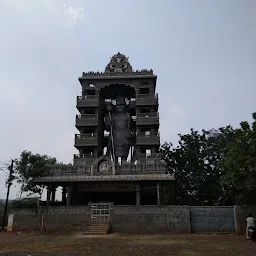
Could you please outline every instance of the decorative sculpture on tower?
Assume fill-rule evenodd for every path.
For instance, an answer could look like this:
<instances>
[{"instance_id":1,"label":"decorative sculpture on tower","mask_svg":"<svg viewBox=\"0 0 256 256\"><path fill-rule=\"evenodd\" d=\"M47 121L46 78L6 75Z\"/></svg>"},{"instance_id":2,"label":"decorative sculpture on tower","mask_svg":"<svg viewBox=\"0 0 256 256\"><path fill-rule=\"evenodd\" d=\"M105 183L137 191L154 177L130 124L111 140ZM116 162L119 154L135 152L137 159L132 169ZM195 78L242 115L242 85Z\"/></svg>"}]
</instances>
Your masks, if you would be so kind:
<instances>
[{"instance_id":1,"label":"decorative sculpture on tower","mask_svg":"<svg viewBox=\"0 0 256 256\"><path fill-rule=\"evenodd\" d=\"M116 104L114 107L112 103L107 104L108 115L106 115L105 120L105 127L106 131L110 132L108 139L107 155L112 158L112 159L117 164L120 157L122 162L128 161L127 160L132 143L133 138L134 140L131 130L131 117L128 111L129 105L128 107L126 103L125 98L121 96L117 96L116 100Z\"/></svg>"}]
</instances>

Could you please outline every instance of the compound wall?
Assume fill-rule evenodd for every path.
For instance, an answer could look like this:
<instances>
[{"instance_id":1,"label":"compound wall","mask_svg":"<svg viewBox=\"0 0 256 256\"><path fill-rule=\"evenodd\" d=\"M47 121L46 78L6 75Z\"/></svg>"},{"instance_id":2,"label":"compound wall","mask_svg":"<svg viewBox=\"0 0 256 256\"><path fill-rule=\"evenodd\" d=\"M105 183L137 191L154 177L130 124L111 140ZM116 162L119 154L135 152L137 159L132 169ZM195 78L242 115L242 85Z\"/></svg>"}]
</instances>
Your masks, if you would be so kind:
<instances>
[{"instance_id":1,"label":"compound wall","mask_svg":"<svg viewBox=\"0 0 256 256\"><path fill-rule=\"evenodd\" d=\"M114 232L135 233L146 233L181 232L191 232L190 219L190 212L189 207L183 206L143 206L139 207L135 206L115 206L113 212L111 216L111 221L112 227Z\"/></svg>"},{"instance_id":2,"label":"compound wall","mask_svg":"<svg viewBox=\"0 0 256 256\"><path fill-rule=\"evenodd\" d=\"M178 206L114 206L111 215L111 223L113 232L128 233L150 233L187 232L231 232L244 233L246 216L250 212L256 216L256 207L237 206L233 207L200 207ZM82 206L62 207L56 206L47 208L41 206L36 210L13 210L9 212L14 214L14 221L13 230L39 230L60 232L79 231L84 231L90 222L91 207L87 206Z\"/></svg>"},{"instance_id":3,"label":"compound wall","mask_svg":"<svg viewBox=\"0 0 256 256\"><path fill-rule=\"evenodd\" d=\"M191 228L192 232L236 232L236 228L234 211L234 207L192 207L190 208L191 220Z\"/></svg>"}]
</instances>

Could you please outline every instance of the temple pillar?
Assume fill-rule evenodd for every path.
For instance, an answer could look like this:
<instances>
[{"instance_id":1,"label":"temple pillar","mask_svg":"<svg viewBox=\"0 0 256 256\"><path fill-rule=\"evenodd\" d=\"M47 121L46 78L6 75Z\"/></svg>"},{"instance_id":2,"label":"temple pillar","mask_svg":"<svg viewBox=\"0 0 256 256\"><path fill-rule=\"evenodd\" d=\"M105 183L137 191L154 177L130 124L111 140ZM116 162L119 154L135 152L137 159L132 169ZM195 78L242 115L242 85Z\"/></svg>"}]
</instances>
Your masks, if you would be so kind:
<instances>
[{"instance_id":1,"label":"temple pillar","mask_svg":"<svg viewBox=\"0 0 256 256\"><path fill-rule=\"evenodd\" d=\"M46 202L46 206L50 206L50 201L51 197L50 199L51 195L51 185L48 185L47 188L47 195Z\"/></svg>"},{"instance_id":2,"label":"temple pillar","mask_svg":"<svg viewBox=\"0 0 256 256\"><path fill-rule=\"evenodd\" d=\"M135 191L136 189L136 205L139 206L141 205L141 184L136 184Z\"/></svg>"},{"instance_id":3,"label":"temple pillar","mask_svg":"<svg viewBox=\"0 0 256 256\"><path fill-rule=\"evenodd\" d=\"M69 186L67 188L67 200L66 205L69 206L71 205L72 189L72 188L73 187Z\"/></svg>"},{"instance_id":4,"label":"temple pillar","mask_svg":"<svg viewBox=\"0 0 256 256\"><path fill-rule=\"evenodd\" d=\"M64 204L66 202L66 198L67 190L66 186L63 186L62 191L62 203Z\"/></svg>"},{"instance_id":5,"label":"temple pillar","mask_svg":"<svg viewBox=\"0 0 256 256\"><path fill-rule=\"evenodd\" d=\"M156 186L157 198L157 204L158 206L161 205L161 187L159 183L158 182Z\"/></svg>"},{"instance_id":6,"label":"temple pillar","mask_svg":"<svg viewBox=\"0 0 256 256\"><path fill-rule=\"evenodd\" d=\"M55 202L56 188L57 187L53 187L51 191L51 202L54 203Z\"/></svg>"}]
</instances>

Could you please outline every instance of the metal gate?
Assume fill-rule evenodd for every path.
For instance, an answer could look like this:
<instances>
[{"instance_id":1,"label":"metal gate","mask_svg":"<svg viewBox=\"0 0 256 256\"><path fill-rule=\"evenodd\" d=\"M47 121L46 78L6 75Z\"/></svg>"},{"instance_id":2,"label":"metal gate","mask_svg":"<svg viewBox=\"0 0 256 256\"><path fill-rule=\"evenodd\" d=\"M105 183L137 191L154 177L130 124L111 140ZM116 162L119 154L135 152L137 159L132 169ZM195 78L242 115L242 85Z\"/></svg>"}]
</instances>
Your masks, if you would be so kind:
<instances>
[{"instance_id":1,"label":"metal gate","mask_svg":"<svg viewBox=\"0 0 256 256\"><path fill-rule=\"evenodd\" d=\"M214 207L200 207L192 206L194 207L190 207L191 221L191 226L192 232L197 232L195 233L204 232L227 232L232 233L236 231L235 225L234 208L232 207L224 207L220 206Z\"/></svg>"},{"instance_id":2,"label":"metal gate","mask_svg":"<svg viewBox=\"0 0 256 256\"><path fill-rule=\"evenodd\" d=\"M91 210L91 223L102 224L109 224L110 220L111 203L92 203Z\"/></svg>"}]
</instances>

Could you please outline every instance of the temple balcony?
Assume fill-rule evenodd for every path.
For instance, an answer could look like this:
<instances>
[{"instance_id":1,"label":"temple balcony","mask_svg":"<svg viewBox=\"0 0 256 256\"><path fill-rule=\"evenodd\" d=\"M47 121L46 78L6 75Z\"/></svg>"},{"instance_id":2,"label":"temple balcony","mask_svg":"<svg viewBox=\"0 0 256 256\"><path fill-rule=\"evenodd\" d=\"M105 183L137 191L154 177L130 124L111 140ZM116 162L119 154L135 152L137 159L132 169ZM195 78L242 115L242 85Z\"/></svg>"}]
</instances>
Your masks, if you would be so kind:
<instances>
[{"instance_id":1,"label":"temple balcony","mask_svg":"<svg viewBox=\"0 0 256 256\"><path fill-rule=\"evenodd\" d=\"M136 117L136 125L159 125L159 116L158 112L153 112L151 113L138 113Z\"/></svg>"},{"instance_id":2,"label":"temple balcony","mask_svg":"<svg viewBox=\"0 0 256 256\"><path fill-rule=\"evenodd\" d=\"M74 157L73 162L75 166L79 165L90 164L94 162L97 158L97 154L75 154Z\"/></svg>"},{"instance_id":3,"label":"temple balcony","mask_svg":"<svg viewBox=\"0 0 256 256\"><path fill-rule=\"evenodd\" d=\"M158 94L137 94L136 101L136 106L158 106Z\"/></svg>"},{"instance_id":4,"label":"temple balcony","mask_svg":"<svg viewBox=\"0 0 256 256\"><path fill-rule=\"evenodd\" d=\"M77 107L78 109L86 107L99 107L99 96L97 95L88 95L84 96L77 96Z\"/></svg>"},{"instance_id":5,"label":"temple balcony","mask_svg":"<svg viewBox=\"0 0 256 256\"><path fill-rule=\"evenodd\" d=\"M97 147L98 138L98 134L96 133L90 133L88 134L76 134L75 137L75 147L78 148L89 146L93 146Z\"/></svg>"},{"instance_id":6,"label":"temple balcony","mask_svg":"<svg viewBox=\"0 0 256 256\"><path fill-rule=\"evenodd\" d=\"M162 155L159 151L158 153L136 153L137 160L138 159L162 159Z\"/></svg>"},{"instance_id":7,"label":"temple balcony","mask_svg":"<svg viewBox=\"0 0 256 256\"><path fill-rule=\"evenodd\" d=\"M76 126L77 128L81 127L90 126L98 126L98 115L96 114L83 114L81 115L76 115Z\"/></svg>"},{"instance_id":8,"label":"temple balcony","mask_svg":"<svg viewBox=\"0 0 256 256\"><path fill-rule=\"evenodd\" d=\"M125 175L127 179L127 175L133 175L133 179L136 180L138 176L145 174L148 175L166 174L166 162L160 159L156 159L152 158L153 159L142 159L138 160L136 164L128 162L121 165L116 165L115 170L115 175L113 175L110 173L107 174L95 172L92 176L91 171L91 165L70 165L56 164L52 166L49 166L42 176L39 180L45 176L49 182L49 177L54 176L60 176L58 177L69 176L66 180L72 179L76 180L75 176L80 176L80 178L84 178L86 180L96 180L98 176L104 175L104 182L108 176L115 176L114 180L118 180L117 176L121 175L121 176ZM59 181L63 181L63 179L59 179Z\"/></svg>"},{"instance_id":9,"label":"temple balcony","mask_svg":"<svg viewBox=\"0 0 256 256\"><path fill-rule=\"evenodd\" d=\"M160 145L160 136L158 132L149 132L151 133L143 132L138 132L136 136L136 144L140 146L147 145Z\"/></svg>"},{"instance_id":10,"label":"temple balcony","mask_svg":"<svg viewBox=\"0 0 256 256\"><path fill-rule=\"evenodd\" d=\"M164 161L159 158L146 158L142 159L138 159L137 163L135 164L129 163L125 163L122 165L117 165L116 168L116 173L117 175L128 174L162 174L166 173L166 165L165 161Z\"/></svg>"}]
</instances>

